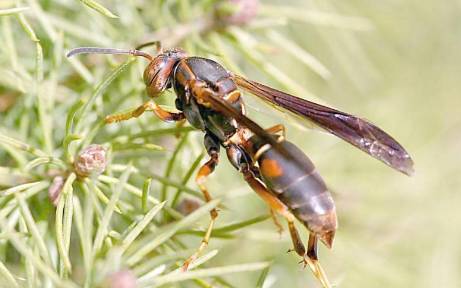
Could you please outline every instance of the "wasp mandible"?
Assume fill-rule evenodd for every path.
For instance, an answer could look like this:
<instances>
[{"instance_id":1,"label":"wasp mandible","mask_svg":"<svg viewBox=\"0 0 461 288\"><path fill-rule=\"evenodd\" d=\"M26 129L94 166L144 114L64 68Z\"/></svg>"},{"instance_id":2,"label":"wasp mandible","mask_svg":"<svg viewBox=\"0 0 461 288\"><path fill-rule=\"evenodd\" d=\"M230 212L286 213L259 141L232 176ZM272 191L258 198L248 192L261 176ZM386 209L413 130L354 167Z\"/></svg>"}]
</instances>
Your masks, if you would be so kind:
<instances>
[{"instance_id":1,"label":"wasp mandible","mask_svg":"<svg viewBox=\"0 0 461 288\"><path fill-rule=\"evenodd\" d=\"M279 125L264 129L246 116L244 103L239 87L262 99L308 120L330 133L335 135L395 169L409 175L413 173L413 161L404 148L387 133L364 119L321 105L294 96L247 79L228 71L215 61L203 57L188 56L184 50L176 48L163 51L160 45L157 41L157 55L153 56L138 49L129 50L109 48L89 47L76 48L67 53L68 57L78 54L127 54L146 58L149 62L143 76L147 93L151 100L127 113L110 115L105 118L107 123L124 121L134 117L138 117L147 111L153 111L157 117L164 121L171 122L185 119L194 127L205 132L204 143L209 159L198 171L196 181L206 201L213 199L205 186L205 181L218 164L221 146L225 151L231 164L242 174L244 179L251 187L270 207L272 211L284 217L287 221L291 238L296 252L310 268L325 288L331 286L319 263L317 255L317 245L318 239L331 249L337 226L337 217L333 199L325 183L310 160L297 146L286 140L284 125ZM166 111L152 101L168 88L173 88L176 95L175 106L179 112ZM183 267L186 271L189 265L207 246L218 212L215 208L210 212L211 220L201 244L195 253L186 260ZM294 224L296 218L309 230L309 237L306 248Z\"/></svg>"}]
</instances>

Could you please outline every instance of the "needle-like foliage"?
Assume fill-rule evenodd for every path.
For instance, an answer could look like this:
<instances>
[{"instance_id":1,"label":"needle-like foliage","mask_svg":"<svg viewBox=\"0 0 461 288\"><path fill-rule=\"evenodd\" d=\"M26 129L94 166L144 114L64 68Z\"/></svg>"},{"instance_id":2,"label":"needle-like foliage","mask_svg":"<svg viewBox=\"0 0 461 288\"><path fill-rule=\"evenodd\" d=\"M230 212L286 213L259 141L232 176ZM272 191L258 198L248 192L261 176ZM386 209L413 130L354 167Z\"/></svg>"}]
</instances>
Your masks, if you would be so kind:
<instances>
[{"instance_id":1,"label":"needle-like foliage","mask_svg":"<svg viewBox=\"0 0 461 288\"><path fill-rule=\"evenodd\" d=\"M147 99L141 73L146 65L145 59L128 56L86 55L70 58L64 57L70 48L82 46L93 46L129 49L154 40L162 40L164 48L181 47L189 53L214 59L230 70L256 79L291 93L322 103L327 101L316 95L324 91L338 92L338 86L347 82L351 90L363 95L381 76L358 40L358 35L367 35L376 28L370 20L339 12L326 1L290 1L290 5L283 1L185 0L160 1L26 0L4 0L0 5L0 287L110 287L120 282L146 287L287 287L282 283L315 283L309 272L296 270L297 257L283 254L291 245L285 232L280 238L272 223L264 223L271 215L251 194L238 172L228 165L223 157L216 176L210 180L210 190L215 200L205 203L193 179L197 169L206 157L202 143L203 134L190 127L164 123L147 113L140 118L106 126L103 117L139 106ZM217 207L220 215L211 236L210 247L190 265L190 271L182 272L179 267L197 248L207 223L210 209ZM340 283L342 269L332 260L327 260L326 271L333 271L332 283ZM166 91L158 103L170 110L174 106L174 94ZM275 121L260 104L249 101L262 116L261 123ZM325 152L339 141L327 139L317 151ZM327 157L320 164L325 171L339 171L327 168L332 159ZM289 257L291 270L285 270L280 257ZM382 273L401 273L397 268L386 266ZM332 173L343 180L351 174L343 164L342 177ZM179 207L184 203L195 206L189 212ZM340 76L343 82L325 85ZM299 272L298 278L286 276L292 271ZM367 254L363 259L381 261ZM146 47L146 51L153 54L154 48ZM258 113L250 112L251 118L257 118ZM304 137L293 136L302 143ZM340 247L347 246L340 238Z\"/></svg>"}]
</instances>

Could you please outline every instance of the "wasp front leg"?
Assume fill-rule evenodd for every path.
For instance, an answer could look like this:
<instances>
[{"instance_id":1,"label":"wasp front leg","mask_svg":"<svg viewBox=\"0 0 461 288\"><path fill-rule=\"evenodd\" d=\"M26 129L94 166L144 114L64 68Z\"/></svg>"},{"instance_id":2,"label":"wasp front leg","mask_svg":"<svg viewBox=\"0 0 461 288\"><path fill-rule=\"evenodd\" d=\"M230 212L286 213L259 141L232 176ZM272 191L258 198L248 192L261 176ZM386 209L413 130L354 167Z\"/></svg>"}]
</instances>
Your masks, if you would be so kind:
<instances>
[{"instance_id":1,"label":"wasp front leg","mask_svg":"<svg viewBox=\"0 0 461 288\"><path fill-rule=\"evenodd\" d=\"M211 202L212 198L205 184L207 178L215 169L219 161L219 157L220 145L218 139L210 134L205 134L204 142L207 152L210 157L210 159L200 168L196 177L196 181L206 201L207 202ZM215 221L218 215L217 209L213 208L210 212L211 220L204 236L199 247L196 252L187 259L184 263L182 268L185 272L191 263L198 257L203 250L207 247Z\"/></svg>"},{"instance_id":2,"label":"wasp front leg","mask_svg":"<svg viewBox=\"0 0 461 288\"><path fill-rule=\"evenodd\" d=\"M147 111L153 111L156 116L163 121L168 122L178 121L185 118L183 112L176 113L167 111L163 109L153 101L149 101L130 111L124 113L114 114L106 116L105 121L108 124L116 122L120 122L128 120L132 118L136 118L140 116Z\"/></svg>"}]
</instances>

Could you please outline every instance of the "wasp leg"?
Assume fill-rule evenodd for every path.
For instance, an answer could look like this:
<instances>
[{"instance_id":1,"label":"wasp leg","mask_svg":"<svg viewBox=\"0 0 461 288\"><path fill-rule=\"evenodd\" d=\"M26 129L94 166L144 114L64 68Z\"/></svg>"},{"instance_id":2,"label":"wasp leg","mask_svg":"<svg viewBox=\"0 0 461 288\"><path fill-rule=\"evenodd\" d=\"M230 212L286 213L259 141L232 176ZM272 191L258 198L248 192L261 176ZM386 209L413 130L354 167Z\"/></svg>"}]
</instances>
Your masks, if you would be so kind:
<instances>
[{"instance_id":1,"label":"wasp leg","mask_svg":"<svg viewBox=\"0 0 461 288\"><path fill-rule=\"evenodd\" d=\"M256 193L269 205L271 209L284 217L288 221L288 225L294 248L297 254L304 257L306 251L304 246L295 227L294 222L295 218L285 205L266 188L253 174L248 168L244 168L242 171L245 180Z\"/></svg>"},{"instance_id":2,"label":"wasp leg","mask_svg":"<svg viewBox=\"0 0 461 288\"><path fill-rule=\"evenodd\" d=\"M205 146L210 159L200 168L198 173L196 177L196 181L207 203L212 200L212 198L204 184L207 178L214 170L218 163L219 159L219 149L220 151L219 141L213 136L209 134L206 134L204 140ZM210 212L211 220L204 236L199 247L196 252L187 259L184 263L182 267L182 271L187 271L188 267L200 254L207 246L209 241L214 224L216 219L218 215L216 208L213 208Z\"/></svg>"},{"instance_id":3,"label":"wasp leg","mask_svg":"<svg viewBox=\"0 0 461 288\"><path fill-rule=\"evenodd\" d=\"M120 113L109 115L105 117L105 122L108 124L116 122L120 122L128 120L132 118L136 118L140 116L149 108L150 102L150 101L130 111L124 113Z\"/></svg>"},{"instance_id":4,"label":"wasp leg","mask_svg":"<svg viewBox=\"0 0 461 288\"><path fill-rule=\"evenodd\" d=\"M156 52L158 54L162 52L163 51L162 46L162 45L161 41L157 40L155 41L148 42L141 44L134 49L136 50L140 50L148 46L152 46L151 45L155 46Z\"/></svg>"},{"instance_id":5,"label":"wasp leg","mask_svg":"<svg viewBox=\"0 0 461 288\"><path fill-rule=\"evenodd\" d=\"M265 131L271 134L277 134L278 132L282 132L282 135L285 140L286 138L286 129L284 125L282 124L278 124L264 130L267 130Z\"/></svg>"},{"instance_id":6,"label":"wasp leg","mask_svg":"<svg viewBox=\"0 0 461 288\"><path fill-rule=\"evenodd\" d=\"M181 119L181 120L176 121L176 128L180 128L184 127L184 126L186 122L186 120L185 119ZM177 138L180 138L181 137L181 133L178 131L173 135Z\"/></svg>"},{"instance_id":7,"label":"wasp leg","mask_svg":"<svg viewBox=\"0 0 461 288\"><path fill-rule=\"evenodd\" d=\"M309 236L307 251L305 256L303 260L305 266L308 265L311 270L316 277L320 281L323 286L327 288L331 287L331 286L325 273L318 260L317 253L317 244L318 240L316 235L314 233L310 233Z\"/></svg>"},{"instance_id":8,"label":"wasp leg","mask_svg":"<svg viewBox=\"0 0 461 288\"><path fill-rule=\"evenodd\" d=\"M115 114L106 116L105 121L107 124L111 123L124 121L141 116L144 112L149 111L153 111L157 117L166 122L177 121L184 119L184 115L181 111L180 113L169 112L163 109L154 102L153 101L149 101L134 109L125 113Z\"/></svg>"},{"instance_id":9,"label":"wasp leg","mask_svg":"<svg viewBox=\"0 0 461 288\"><path fill-rule=\"evenodd\" d=\"M317 239L315 235L311 233L309 240L307 253L294 223L295 218L285 205L268 190L253 174L248 168L242 169L242 170L245 179L256 193L276 212L281 215L287 220L291 238L294 246L294 251L303 258L302 262L309 266L315 276L321 283L323 287L327 288L331 287L326 275L317 259Z\"/></svg>"},{"instance_id":10,"label":"wasp leg","mask_svg":"<svg viewBox=\"0 0 461 288\"><path fill-rule=\"evenodd\" d=\"M277 228L279 235L281 236L284 230L283 227L277 218L276 211L274 211L271 207L270 210L271 217L274 223Z\"/></svg>"}]
</instances>

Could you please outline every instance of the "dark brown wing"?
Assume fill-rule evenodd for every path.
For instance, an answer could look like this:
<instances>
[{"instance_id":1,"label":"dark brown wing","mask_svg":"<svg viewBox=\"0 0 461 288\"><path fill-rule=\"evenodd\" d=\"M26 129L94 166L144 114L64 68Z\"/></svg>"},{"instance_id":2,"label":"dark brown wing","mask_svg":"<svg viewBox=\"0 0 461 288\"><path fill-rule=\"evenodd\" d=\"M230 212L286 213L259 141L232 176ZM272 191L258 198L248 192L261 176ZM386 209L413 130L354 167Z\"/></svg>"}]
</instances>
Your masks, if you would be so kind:
<instances>
[{"instance_id":1,"label":"dark brown wing","mask_svg":"<svg viewBox=\"0 0 461 288\"><path fill-rule=\"evenodd\" d=\"M413 174L413 161L407 152L400 144L384 131L367 121L352 115L321 105L311 102L277 90L256 82L249 80L237 75L233 75L234 79L237 85L247 90L256 96L275 105L283 108L295 114L306 118L322 128L355 146L375 158L383 162L393 168L408 175Z\"/></svg>"}]
</instances>

